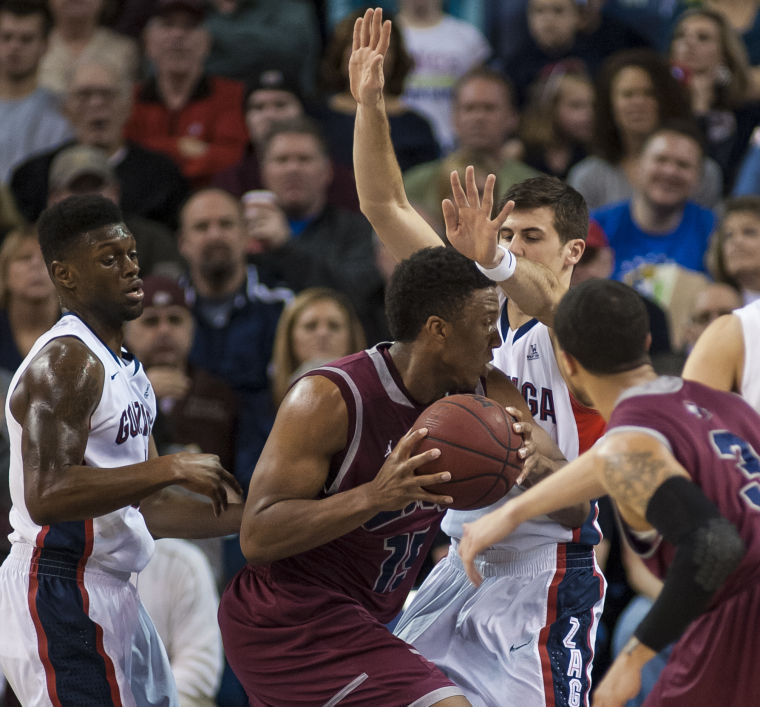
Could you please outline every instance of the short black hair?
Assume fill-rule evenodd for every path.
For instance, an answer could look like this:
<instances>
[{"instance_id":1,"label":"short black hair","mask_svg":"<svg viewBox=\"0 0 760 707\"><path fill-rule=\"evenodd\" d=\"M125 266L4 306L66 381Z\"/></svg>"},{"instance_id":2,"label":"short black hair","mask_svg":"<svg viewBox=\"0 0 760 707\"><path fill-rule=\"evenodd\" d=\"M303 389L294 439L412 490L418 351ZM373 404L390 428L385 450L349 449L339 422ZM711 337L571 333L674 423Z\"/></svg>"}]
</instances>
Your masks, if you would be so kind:
<instances>
[{"instance_id":1,"label":"short black hair","mask_svg":"<svg viewBox=\"0 0 760 707\"><path fill-rule=\"evenodd\" d=\"M583 282L571 288L562 298L555 313L554 328L560 348L575 358L586 370L596 374L612 374L627 371L650 362L646 337L650 331L649 316L641 296L632 288L617 281L595 278Z\"/></svg>"},{"instance_id":2,"label":"short black hair","mask_svg":"<svg viewBox=\"0 0 760 707\"><path fill-rule=\"evenodd\" d=\"M587 205L582 195L568 184L556 177L542 175L518 182L510 187L499 202L498 211L510 200L515 202L515 210L520 211L550 206L554 213L554 226L562 244L576 238L586 239L589 227L589 214Z\"/></svg>"},{"instance_id":3,"label":"short black hair","mask_svg":"<svg viewBox=\"0 0 760 707\"><path fill-rule=\"evenodd\" d=\"M84 234L105 226L122 223L123 217L120 208L108 199L96 194L71 196L47 208L41 215L37 224L40 245L45 263L49 266L55 260L62 260L69 251Z\"/></svg>"},{"instance_id":4,"label":"short black hair","mask_svg":"<svg viewBox=\"0 0 760 707\"><path fill-rule=\"evenodd\" d=\"M439 316L447 321L455 321L471 294L477 290L493 287L494 283L477 270L473 262L450 247L441 246L422 249L399 263L392 275L386 289L385 306L389 329L392 339L403 342L411 342L416 338L430 316Z\"/></svg>"},{"instance_id":5,"label":"short black hair","mask_svg":"<svg viewBox=\"0 0 760 707\"><path fill-rule=\"evenodd\" d=\"M6 13L21 18L39 14L42 24L43 36L48 37L53 25L53 20L51 12L46 2L39 0L4 0L0 5L0 14Z\"/></svg>"}]
</instances>

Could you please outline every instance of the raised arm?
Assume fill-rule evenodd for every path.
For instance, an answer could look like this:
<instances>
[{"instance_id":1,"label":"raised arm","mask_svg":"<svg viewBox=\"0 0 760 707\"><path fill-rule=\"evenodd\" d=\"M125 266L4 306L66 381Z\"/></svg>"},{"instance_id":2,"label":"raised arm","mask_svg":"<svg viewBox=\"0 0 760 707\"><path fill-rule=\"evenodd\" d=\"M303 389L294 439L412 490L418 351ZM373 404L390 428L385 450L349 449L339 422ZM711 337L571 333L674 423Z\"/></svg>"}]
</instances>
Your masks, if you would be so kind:
<instances>
[{"instance_id":1,"label":"raised arm","mask_svg":"<svg viewBox=\"0 0 760 707\"><path fill-rule=\"evenodd\" d=\"M744 343L741 323L738 316L731 313L718 318L708 326L698 339L684 366L683 378L690 379L720 390L740 392L744 366Z\"/></svg>"},{"instance_id":2,"label":"raised arm","mask_svg":"<svg viewBox=\"0 0 760 707\"><path fill-rule=\"evenodd\" d=\"M93 518L138 502L170 484L179 484L211 498L215 512L219 513L227 505L225 485L236 488L238 482L220 466L215 455L175 454L121 467L96 469L83 464L91 416L100 400L103 388L104 370L100 362L79 339L65 337L54 340L41 351L22 376L11 397L11 413L22 428L22 449L25 501L31 518L40 525ZM187 463L189 457L194 457L191 467Z\"/></svg>"},{"instance_id":3,"label":"raised arm","mask_svg":"<svg viewBox=\"0 0 760 707\"><path fill-rule=\"evenodd\" d=\"M448 481L449 472L416 476L413 470L440 455L439 450L430 450L418 455L412 453L426 432L421 429L405 436L379 468L373 480L350 489L320 498L320 494L327 480L331 458L346 445L348 434L348 411L336 384L321 376L309 376L297 383L280 406L274 425L252 477L241 529L241 544L244 556L253 564L263 564L300 553L333 540L353 530L381 511L399 510L418 499L447 506L453 499L424 492L423 486Z\"/></svg>"},{"instance_id":4,"label":"raised arm","mask_svg":"<svg viewBox=\"0 0 760 707\"><path fill-rule=\"evenodd\" d=\"M405 192L401 173L392 145L383 94L383 61L389 45L391 24L389 20L382 22L382 9L369 10L355 22L352 52L349 65L351 91L357 103L354 137L354 171L361 210L370 222L384 244L398 261L425 247L444 245L432 228L410 205Z\"/></svg>"}]
</instances>

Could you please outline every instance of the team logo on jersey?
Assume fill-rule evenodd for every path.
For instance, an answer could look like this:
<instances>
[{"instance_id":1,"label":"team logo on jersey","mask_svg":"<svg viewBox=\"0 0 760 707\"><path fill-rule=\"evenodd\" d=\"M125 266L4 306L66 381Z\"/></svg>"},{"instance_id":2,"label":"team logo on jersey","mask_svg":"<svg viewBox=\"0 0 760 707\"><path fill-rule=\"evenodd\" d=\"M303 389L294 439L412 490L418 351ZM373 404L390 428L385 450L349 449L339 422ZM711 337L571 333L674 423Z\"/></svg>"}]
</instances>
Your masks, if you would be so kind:
<instances>
[{"instance_id":1,"label":"team logo on jersey","mask_svg":"<svg viewBox=\"0 0 760 707\"><path fill-rule=\"evenodd\" d=\"M711 413L709 411L693 402L689 401L684 401L684 407L686 408L687 412L701 419L708 419L711 417Z\"/></svg>"},{"instance_id":2,"label":"team logo on jersey","mask_svg":"<svg viewBox=\"0 0 760 707\"><path fill-rule=\"evenodd\" d=\"M132 437L143 436L147 438L150 434L153 422L151 412L139 402L135 401L128 406L121 414L119 428L115 441L116 444L122 444Z\"/></svg>"},{"instance_id":3,"label":"team logo on jersey","mask_svg":"<svg viewBox=\"0 0 760 707\"><path fill-rule=\"evenodd\" d=\"M529 350L527 354L527 360L531 361L536 360L540 358L537 348L536 344L529 344Z\"/></svg>"}]
</instances>

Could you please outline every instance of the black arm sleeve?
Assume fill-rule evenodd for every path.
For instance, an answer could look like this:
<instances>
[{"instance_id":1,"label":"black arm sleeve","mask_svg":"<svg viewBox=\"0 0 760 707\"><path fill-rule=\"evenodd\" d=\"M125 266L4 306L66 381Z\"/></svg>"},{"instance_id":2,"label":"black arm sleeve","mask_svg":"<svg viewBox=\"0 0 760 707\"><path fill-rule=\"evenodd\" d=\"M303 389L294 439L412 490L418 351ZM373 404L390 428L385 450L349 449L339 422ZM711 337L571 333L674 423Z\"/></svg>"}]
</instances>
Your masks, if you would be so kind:
<instances>
[{"instance_id":1,"label":"black arm sleeve","mask_svg":"<svg viewBox=\"0 0 760 707\"><path fill-rule=\"evenodd\" d=\"M674 476L665 481L653 494L647 507L646 518L677 551L669 569L660 595L634 634L640 642L658 652L681 635L691 621L705 610L713 596L742 560L745 550L744 544L735 526L722 516L714 504L706 498L698 486L683 476Z\"/></svg>"}]
</instances>

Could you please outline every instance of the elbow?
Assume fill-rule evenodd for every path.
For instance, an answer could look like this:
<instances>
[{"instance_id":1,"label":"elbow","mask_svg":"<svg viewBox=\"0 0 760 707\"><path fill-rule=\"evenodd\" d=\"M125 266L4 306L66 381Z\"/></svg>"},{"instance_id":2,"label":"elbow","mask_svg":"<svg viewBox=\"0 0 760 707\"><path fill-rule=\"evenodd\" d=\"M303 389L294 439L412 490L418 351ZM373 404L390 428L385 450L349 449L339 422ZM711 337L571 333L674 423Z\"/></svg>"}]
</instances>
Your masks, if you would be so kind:
<instances>
[{"instance_id":1,"label":"elbow","mask_svg":"<svg viewBox=\"0 0 760 707\"><path fill-rule=\"evenodd\" d=\"M60 519L55 512L56 504L47 500L45 494L40 492L31 493L26 490L24 499L27 511L32 521L36 524L42 526L49 525L64 519Z\"/></svg>"}]
</instances>

